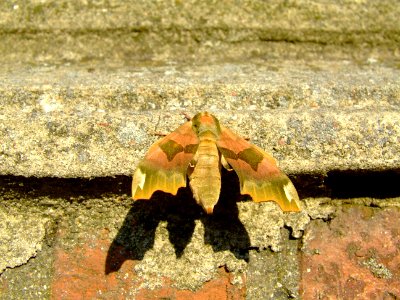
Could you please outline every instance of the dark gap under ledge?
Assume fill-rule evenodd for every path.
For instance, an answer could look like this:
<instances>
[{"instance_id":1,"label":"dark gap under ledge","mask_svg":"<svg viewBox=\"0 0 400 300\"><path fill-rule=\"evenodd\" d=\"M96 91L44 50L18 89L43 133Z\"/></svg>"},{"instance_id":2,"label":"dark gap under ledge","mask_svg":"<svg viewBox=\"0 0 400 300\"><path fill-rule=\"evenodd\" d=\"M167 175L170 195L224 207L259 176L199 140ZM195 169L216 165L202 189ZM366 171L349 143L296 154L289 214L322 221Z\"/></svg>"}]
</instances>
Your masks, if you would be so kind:
<instances>
[{"instance_id":1,"label":"dark gap under ledge","mask_svg":"<svg viewBox=\"0 0 400 300\"><path fill-rule=\"evenodd\" d=\"M328 172L326 176L322 174L298 174L289 176L298 190L300 198L317 197L327 197L335 199L342 199L368 197L380 199L400 197L400 169L390 169L388 170L333 170ZM7 190L19 194L29 195L31 197L72 198L88 199L101 197L105 195L109 195L130 196L132 177L123 175L105 177L85 178L30 177L7 175L2 175L0 178L0 187L3 191ZM222 180L227 180L231 184L239 184L236 174L232 172L223 171Z\"/></svg>"}]
</instances>

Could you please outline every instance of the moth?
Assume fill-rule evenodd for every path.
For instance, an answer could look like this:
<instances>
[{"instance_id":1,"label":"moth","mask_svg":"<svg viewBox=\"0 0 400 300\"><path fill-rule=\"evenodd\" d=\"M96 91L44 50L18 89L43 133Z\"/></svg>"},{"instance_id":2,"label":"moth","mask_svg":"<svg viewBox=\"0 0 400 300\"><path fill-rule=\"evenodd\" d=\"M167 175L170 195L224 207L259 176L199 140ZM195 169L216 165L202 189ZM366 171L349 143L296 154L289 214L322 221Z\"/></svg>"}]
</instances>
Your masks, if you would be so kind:
<instances>
[{"instance_id":1,"label":"moth","mask_svg":"<svg viewBox=\"0 0 400 300\"><path fill-rule=\"evenodd\" d=\"M153 193L158 190L176 195L179 188L186 187L186 177L189 176L189 184L196 202L202 206L206 213L211 214L219 198L221 186L221 166L229 170L234 170L239 177L241 194L248 194L255 202L268 201L275 201L283 211L299 211L299 199L296 189L290 180L277 166L275 159L258 147L248 142L220 124L217 118L208 112L201 112L172 132L152 145L143 159L139 164L133 176L132 188L133 200L150 199Z\"/></svg>"}]
</instances>

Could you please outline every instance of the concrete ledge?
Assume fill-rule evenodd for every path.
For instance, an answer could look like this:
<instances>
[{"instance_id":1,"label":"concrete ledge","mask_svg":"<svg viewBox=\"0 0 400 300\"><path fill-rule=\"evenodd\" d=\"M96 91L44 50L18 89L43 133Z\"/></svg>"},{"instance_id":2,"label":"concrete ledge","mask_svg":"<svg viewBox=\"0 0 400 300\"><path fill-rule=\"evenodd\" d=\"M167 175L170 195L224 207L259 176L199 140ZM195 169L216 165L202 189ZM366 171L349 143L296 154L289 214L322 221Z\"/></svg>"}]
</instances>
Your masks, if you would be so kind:
<instances>
[{"instance_id":1,"label":"concrete ledge","mask_svg":"<svg viewBox=\"0 0 400 300\"><path fill-rule=\"evenodd\" d=\"M399 154L400 119L399 109L400 97L399 70L375 66L368 69L344 65L329 66L329 70L312 71L303 65L299 69L284 65L275 71L255 65L228 65L178 69L168 67L140 68L135 70L111 72L89 72L72 68L50 69L28 69L24 72L9 73L0 80L0 88L2 105L0 129L0 137L3 142L0 155L0 173L28 176L87 177L131 174L149 146L159 138L156 133L169 133L185 121L181 111L193 114L199 111L207 110L215 114L222 123L269 151L279 160L282 168L290 174L309 173L326 174L329 170L358 169L397 169L400 165Z\"/></svg>"},{"instance_id":2,"label":"concrete ledge","mask_svg":"<svg viewBox=\"0 0 400 300\"><path fill-rule=\"evenodd\" d=\"M23 3L10 4L4 1L0 6L1 15L0 27L3 31L10 30L53 31L69 30L74 31L95 30L104 30L116 28L127 28L146 31L156 31L161 28L168 28L172 36L173 28L179 27L188 31L201 28L209 30L211 28L230 29L269 29L289 29L294 32L304 30L344 32L357 32L357 36L369 30L374 31L399 32L397 16L400 10L395 0L385 0L378 3L371 1L356 2L340 1L323 1L311 3L305 0L300 0L284 3L278 0L268 1L249 1L245 4L232 1L211 3L195 0L180 2L161 2L157 1L129 2L118 0L94 3L77 1L58 0L49 0L44 2L27 1ZM363 31L359 29L361 21ZM381 38L391 37L387 35Z\"/></svg>"},{"instance_id":3,"label":"concrete ledge","mask_svg":"<svg viewBox=\"0 0 400 300\"><path fill-rule=\"evenodd\" d=\"M369 55L379 53L379 60L393 60L393 56L397 57L398 65L398 46L400 41L399 6L395 0L387 0L376 3L372 1L327 1L313 2L298 0L285 3L278 1L248 1L244 3L237 3L233 1L212 3L200 1L168 2L149 1L128 3L121 0L94 3L78 1L63 1L49 0L44 2L28 1L13 4L6 2L0 3L0 59L1 65L14 65L22 63L30 65L84 63L101 63L111 61L118 65L136 64L145 61L155 63L169 63L173 61L197 63L201 62L244 61L251 59L274 59L280 56L305 58L309 55L328 59L350 57L360 60L367 59ZM304 47L293 47L293 43L304 44ZM332 45L338 46L332 51Z\"/></svg>"}]
</instances>

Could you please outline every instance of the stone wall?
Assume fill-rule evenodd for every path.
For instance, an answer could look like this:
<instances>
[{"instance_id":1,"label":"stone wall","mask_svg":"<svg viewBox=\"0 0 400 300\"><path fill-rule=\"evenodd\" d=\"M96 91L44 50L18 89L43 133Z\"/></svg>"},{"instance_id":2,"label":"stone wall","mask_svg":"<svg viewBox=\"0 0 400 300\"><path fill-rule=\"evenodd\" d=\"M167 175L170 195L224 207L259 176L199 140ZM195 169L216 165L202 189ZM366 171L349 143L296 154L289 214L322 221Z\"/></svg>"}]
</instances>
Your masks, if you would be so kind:
<instances>
[{"instance_id":1,"label":"stone wall","mask_svg":"<svg viewBox=\"0 0 400 300\"><path fill-rule=\"evenodd\" d=\"M343 299L395 299L400 297L400 158L400 7L396 1L142 1L32 1L1 2L0 12L0 219L0 299L318 299L322 298ZM221 196L212 216L205 215L193 199L190 189L181 189L175 197L158 191L150 201L131 201L131 175L149 146L164 134L172 131L185 121L184 113L190 115L207 110L217 116L222 123L273 155L292 180L300 195L302 212L285 214L273 202L255 203L240 194L238 178L231 172L224 172Z\"/></svg>"}]
</instances>

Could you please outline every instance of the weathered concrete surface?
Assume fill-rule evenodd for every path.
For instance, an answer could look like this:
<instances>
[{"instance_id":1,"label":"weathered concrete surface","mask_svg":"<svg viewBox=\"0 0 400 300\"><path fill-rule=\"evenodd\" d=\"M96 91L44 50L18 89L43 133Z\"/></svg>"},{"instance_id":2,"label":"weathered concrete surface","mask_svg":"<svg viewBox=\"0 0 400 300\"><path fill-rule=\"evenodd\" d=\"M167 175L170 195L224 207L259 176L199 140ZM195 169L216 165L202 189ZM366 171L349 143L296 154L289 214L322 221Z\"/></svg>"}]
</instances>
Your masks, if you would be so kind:
<instances>
[{"instance_id":1,"label":"weathered concrete surface","mask_svg":"<svg viewBox=\"0 0 400 300\"><path fill-rule=\"evenodd\" d=\"M298 284L300 277L299 254L298 252L300 240L294 239L285 241L283 248L277 253L268 250L262 251L250 251L250 261L248 267L247 286L247 299L295 299L300 297L299 293Z\"/></svg>"},{"instance_id":2,"label":"weathered concrete surface","mask_svg":"<svg viewBox=\"0 0 400 300\"><path fill-rule=\"evenodd\" d=\"M4 43L0 43L0 60L2 64L13 65L24 63L29 65L46 64L91 63L108 61L120 65L136 65L138 61L160 63L176 61L181 62L213 62L231 60L245 61L251 58L274 58L281 55L306 58L305 52L322 55L329 59L333 57L368 57L376 46L383 46L385 50L379 51L379 58L386 59L396 53L400 39L400 9L396 0L374 1L317 1L311 2L304 0L284 2L278 0L270 1L221 2L197 1L141 1L127 2L122 0L104 1L69 1L49 0L45 1L23 1L14 3L3 1L0 5L0 35ZM308 44L309 51L303 51L296 47L291 47L290 43ZM340 51L330 51L330 45L342 45ZM287 42L284 46L277 44Z\"/></svg>"},{"instance_id":3,"label":"weathered concrete surface","mask_svg":"<svg viewBox=\"0 0 400 300\"><path fill-rule=\"evenodd\" d=\"M368 68L358 68L354 65L332 64L315 73L303 65L301 71L283 65L278 71L270 71L267 66L241 65L222 65L198 68L185 67L181 70L165 67L127 71L90 73L81 70L61 69L34 69L27 73L5 73L0 80L2 107L0 114L0 137L3 142L0 154L0 173L28 176L86 177L131 174L147 148L158 138L155 133L172 131L185 121L181 111L193 113L207 109L219 117L221 122L272 153L280 162L282 168L289 173L315 173L323 174L336 169L398 169L400 165L399 155L400 117L399 111L400 95L400 72L396 69L379 66Z\"/></svg>"},{"instance_id":4,"label":"weathered concrete surface","mask_svg":"<svg viewBox=\"0 0 400 300\"><path fill-rule=\"evenodd\" d=\"M116 28L141 29L151 29L155 32L161 28L168 29L178 27L194 31L200 27L205 29L214 28L242 29L277 28L282 30L295 29L299 31L314 28L317 34L337 30L342 33L357 32L357 38L364 36L359 32L360 24L356 22L362 19L364 32L370 31L388 31L393 34L381 37L379 41L386 39L394 40L395 33L399 31L397 16L400 10L395 1L386 0L378 3L366 1L360 2L337 1L321 6L327 2L317 3L310 3L304 0L283 3L279 1L249 1L245 3L228 2L222 3L210 3L202 1L168 2L149 1L141 2L126 2L121 0L105 1L100 1L95 4L89 2L61 0L61 1L50 0L45 2L28 1L24 3L12 4L5 2L1 3L1 27L4 31L11 30L56 30L68 29L77 31L89 28L93 30ZM275 32L275 36L279 36L279 32ZM310 35L304 39L311 39Z\"/></svg>"},{"instance_id":5,"label":"weathered concrete surface","mask_svg":"<svg viewBox=\"0 0 400 300\"><path fill-rule=\"evenodd\" d=\"M7 268L0 276L0 299L50 299L51 291L51 284L53 276L53 264L54 262L53 249L50 247L43 241L42 248L35 257L30 259L27 263L15 268ZM25 233L29 234L32 232L28 231Z\"/></svg>"},{"instance_id":6,"label":"weathered concrete surface","mask_svg":"<svg viewBox=\"0 0 400 300\"><path fill-rule=\"evenodd\" d=\"M0 207L0 220L2 220L0 224L0 274L7 268L13 268L26 263L30 258L35 257L37 253L41 250L46 231L46 224L49 220L46 218L39 216L34 216L21 212L15 215L7 212L4 208ZM4 199L0 199L1 203Z\"/></svg>"}]
</instances>

